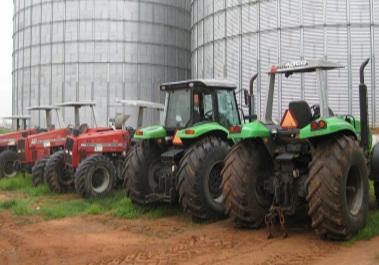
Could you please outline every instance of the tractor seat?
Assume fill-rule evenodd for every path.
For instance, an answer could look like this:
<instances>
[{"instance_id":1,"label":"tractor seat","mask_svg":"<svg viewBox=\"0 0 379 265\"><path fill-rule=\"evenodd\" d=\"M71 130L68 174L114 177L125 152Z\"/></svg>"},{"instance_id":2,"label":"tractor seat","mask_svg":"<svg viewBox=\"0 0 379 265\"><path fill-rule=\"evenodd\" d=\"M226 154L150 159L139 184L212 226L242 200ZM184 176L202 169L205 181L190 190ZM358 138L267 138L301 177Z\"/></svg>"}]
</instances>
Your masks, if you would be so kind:
<instances>
[{"instance_id":1,"label":"tractor seat","mask_svg":"<svg viewBox=\"0 0 379 265\"><path fill-rule=\"evenodd\" d=\"M312 116L311 110L307 102L302 100L300 101L293 101L289 103L289 108L295 117L296 121L297 119L298 124L297 128L301 129L302 128L309 124L311 122Z\"/></svg>"}]
</instances>

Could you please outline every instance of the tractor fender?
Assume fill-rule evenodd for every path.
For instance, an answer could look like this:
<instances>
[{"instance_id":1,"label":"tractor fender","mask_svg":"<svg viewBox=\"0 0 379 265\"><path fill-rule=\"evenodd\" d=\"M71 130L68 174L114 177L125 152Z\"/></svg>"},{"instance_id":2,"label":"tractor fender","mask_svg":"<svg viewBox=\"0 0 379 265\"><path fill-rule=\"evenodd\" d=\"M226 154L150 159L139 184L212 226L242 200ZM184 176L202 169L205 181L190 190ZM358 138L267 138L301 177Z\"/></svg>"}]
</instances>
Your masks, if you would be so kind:
<instances>
[{"instance_id":1,"label":"tractor fender","mask_svg":"<svg viewBox=\"0 0 379 265\"><path fill-rule=\"evenodd\" d=\"M378 143L373 147L371 155L370 172L369 178L374 181L379 181L379 143Z\"/></svg>"}]
</instances>

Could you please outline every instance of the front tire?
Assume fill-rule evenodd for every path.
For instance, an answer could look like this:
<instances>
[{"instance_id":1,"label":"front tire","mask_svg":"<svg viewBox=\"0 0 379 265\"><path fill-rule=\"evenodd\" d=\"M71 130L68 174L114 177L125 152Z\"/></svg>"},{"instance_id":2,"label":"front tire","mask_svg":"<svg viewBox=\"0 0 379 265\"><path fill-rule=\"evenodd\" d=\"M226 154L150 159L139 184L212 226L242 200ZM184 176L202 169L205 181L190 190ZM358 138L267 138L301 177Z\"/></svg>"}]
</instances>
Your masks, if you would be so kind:
<instances>
[{"instance_id":1,"label":"front tire","mask_svg":"<svg viewBox=\"0 0 379 265\"><path fill-rule=\"evenodd\" d=\"M225 160L225 165L222 172L223 184L224 203L226 207L226 212L239 227L248 228L258 228L264 224L265 216L268 212L270 206L272 202L272 196L268 191L264 190L264 180L273 175L273 162L262 142L257 140L245 139L233 146Z\"/></svg>"},{"instance_id":2,"label":"front tire","mask_svg":"<svg viewBox=\"0 0 379 265\"><path fill-rule=\"evenodd\" d=\"M97 197L103 197L109 194L113 189L115 185L116 179L116 171L115 167L111 161L106 156L100 155L91 155L81 162L75 175L75 186L76 190L80 197L84 198Z\"/></svg>"},{"instance_id":3,"label":"front tire","mask_svg":"<svg viewBox=\"0 0 379 265\"><path fill-rule=\"evenodd\" d=\"M179 201L182 205L185 211L190 213L194 220L202 221L217 218L225 218L225 208L222 202L222 195L221 184L222 182L221 171L224 165L224 160L230 148L228 144L219 138L212 136L208 136L193 144L186 152L180 162L178 174L178 185Z\"/></svg>"},{"instance_id":4,"label":"front tire","mask_svg":"<svg viewBox=\"0 0 379 265\"><path fill-rule=\"evenodd\" d=\"M73 177L65 170L64 155L63 151L58 151L52 155L49 159L46 164L45 173L45 179L47 184L51 191L58 193L63 193L67 192L68 188L73 185Z\"/></svg>"},{"instance_id":5,"label":"front tire","mask_svg":"<svg viewBox=\"0 0 379 265\"><path fill-rule=\"evenodd\" d=\"M150 172L150 169L155 162L160 161L161 151L158 145L152 141L147 140L143 140L134 147L129 153L124 165L123 175L124 183L124 187L126 190L127 197L129 197L133 203L140 205L145 205L149 204L146 200L146 196L152 193L156 183L154 181L154 176L150 177L151 179L149 183L149 171L151 176L155 172ZM157 167L153 167L153 171L154 169Z\"/></svg>"},{"instance_id":6,"label":"front tire","mask_svg":"<svg viewBox=\"0 0 379 265\"><path fill-rule=\"evenodd\" d=\"M17 175L17 171L15 167L14 166L18 159L17 153L15 151L11 150L5 150L7 151L3 151L0 155L0 179L3 178L12 178L16 176Z\"/></svg>"},{"instance_id":7,"label":"front tire","mask_svg":"<svg viewBox=\"0 0 379 265\"><path fill-rule=\"evenodd\" d=\"M44 176L46 164L50 157L51 156L46 156L48 157L42 157L39 161L35 163L32 173L31 177L34 188L44 183Z\"/></svg>"},{"instance_id":8,"label":"front tire","mask_svg":"<svg viewBox=\"0 0 379 265\"><path fill-rule=\"evenodd\" d=\"M312 219L312 226L321 237L337 240L348 240L364 226L368 210L368 174L365 157L363 151L358 142L347 136L337 136L321 145L314 150L313 159L310 165L309 176L307 183L308 189L307 200L309 203L309 210L308 214Z\"/></svg>"}]
</instances>

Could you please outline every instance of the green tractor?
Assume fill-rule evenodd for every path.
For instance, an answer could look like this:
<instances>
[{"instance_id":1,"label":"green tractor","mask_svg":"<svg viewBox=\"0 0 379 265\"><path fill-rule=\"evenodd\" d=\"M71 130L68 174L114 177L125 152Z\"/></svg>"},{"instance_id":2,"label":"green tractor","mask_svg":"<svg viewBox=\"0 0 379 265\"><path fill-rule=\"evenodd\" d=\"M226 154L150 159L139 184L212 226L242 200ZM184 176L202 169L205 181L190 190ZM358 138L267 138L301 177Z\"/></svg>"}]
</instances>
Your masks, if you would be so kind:
<instances>
[{"instance_id":1,"label":"green tractor","mask_svg":"<svg viewBox=\"0 0 379 265\"><path fill-rule=\"evenodd\" d=\"M124 166L124 186L128 196L132 202L141 205L148 205L161 202L170 203L180 202L186 211L190 213L195 221L220 218L225 217L225 209L222 203L221 179L220 174L224 164L224 160L230 148L234 143L233 139L228 139L228 126L242 123L235 95L236 84L221 80L188 80L179 82L162 84L159 89L167 94L164 112L164 126L152 126L137 130L134 137L140 141L129 153Z\"/></svg>"},{"instance_id":2,"label":"green tractor","mask_svg":"<svg viewBox=\"0 0 379 265\"><path fill-rule=\"evenodd\" d=\"M275 228L276 219L280 222L280 233L285 237L285 215L294 215L296 210L307 202L309 206L308 214L312 220L312 226L321 237L337 240L348 240L364 226L368 210L369 172L377 172L377 175L370 174L372 179L379 178L379 148L372 148L372 138L368 126L367 101L367 88L364 82L363 71L368 59L362 64L360 74L360 120L350 115L334 115L327 103L327 91L324 80L325 71L344 67L339 64L320 60L294 62L272 66L269 75L269 84L264 121L255 121L242 125L238 125L230 127L230 137L241 139L233 146L225 160L222 176L223 201L226 207L226 212L239 227L256 228L266 224L269 237L278 233ZM293 74L316 72L319 98L319 104L310 107L307 102L302 100L290 102L279 125L272 118L275 79L278 74L283 74L287 77ZM377 150L376 154L371 150Z\"/></svg>"}]
</instances>

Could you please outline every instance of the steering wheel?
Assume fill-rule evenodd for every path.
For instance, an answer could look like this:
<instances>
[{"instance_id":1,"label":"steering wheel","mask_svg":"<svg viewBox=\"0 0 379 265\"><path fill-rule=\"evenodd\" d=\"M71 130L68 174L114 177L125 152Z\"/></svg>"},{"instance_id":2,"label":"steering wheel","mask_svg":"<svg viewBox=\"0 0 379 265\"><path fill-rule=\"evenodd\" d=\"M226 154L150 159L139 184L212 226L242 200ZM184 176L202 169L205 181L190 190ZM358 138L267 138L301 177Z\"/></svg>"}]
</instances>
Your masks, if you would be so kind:
<instances>
[{"instance_id":1,"label":"steering wheel","mask_svg":"<svg viewBox=\"0 0 379 265\"><path fill-rule=\"evenodd\" d=\"M213 110L211 110L213 109L209 110L205 113L204 114L204 118L207 119L212 119L212 116Z\"/></svg>"}]
</instances>

